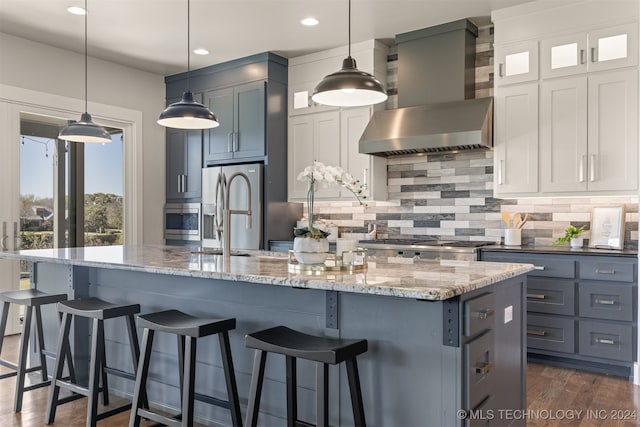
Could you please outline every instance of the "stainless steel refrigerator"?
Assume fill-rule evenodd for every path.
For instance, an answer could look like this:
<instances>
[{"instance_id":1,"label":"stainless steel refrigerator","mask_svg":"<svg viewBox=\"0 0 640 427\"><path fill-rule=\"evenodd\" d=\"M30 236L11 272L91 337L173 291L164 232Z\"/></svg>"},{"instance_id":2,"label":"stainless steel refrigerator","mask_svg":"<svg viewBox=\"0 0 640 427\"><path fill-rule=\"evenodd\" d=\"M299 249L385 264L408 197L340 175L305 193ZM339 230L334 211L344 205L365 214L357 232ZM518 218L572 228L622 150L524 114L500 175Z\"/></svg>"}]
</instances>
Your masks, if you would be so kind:
<instances>
[{"instance_id":1,"label":"stainless steel refrigerator","mask_svg":"<svg viewBox=\"0 0 640 427\"><path fill-rule=\"evenodd\" d=\"M247 215L230 215L231 249L268 249L268 240L292 240L295 221L301 216L302 206L296 203L289 203L273 199L272 194L281 194L281 191L273 192L264 184L265 167L260 163L203 168L202 173L202 247L222 248L222 233L229 229L229 224L223 224L223 214L227 201L229 209L236 210L251 209L250 228L248 226ZM235 172L243 173L248 177L251 188L250 207L247 200L248 190L246 181L241 177L237 177L229 184L230 179ZM225 197L226 189L229 185L229 201Z\"/></svg>"}]
</instances>

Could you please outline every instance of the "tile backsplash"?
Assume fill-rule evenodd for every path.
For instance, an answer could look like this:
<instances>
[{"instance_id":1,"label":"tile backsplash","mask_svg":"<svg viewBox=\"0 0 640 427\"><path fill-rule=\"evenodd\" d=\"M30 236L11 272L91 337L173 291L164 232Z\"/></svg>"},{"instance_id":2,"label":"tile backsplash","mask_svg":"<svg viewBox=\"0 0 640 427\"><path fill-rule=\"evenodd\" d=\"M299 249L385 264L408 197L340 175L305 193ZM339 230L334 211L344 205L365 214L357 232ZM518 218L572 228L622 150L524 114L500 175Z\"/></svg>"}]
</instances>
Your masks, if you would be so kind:
<instances>
[{"instance_id":1,"label":"tile backsplash","mask_svg":"<svg viewBox=\"0 0 640 427\"><path fill-rule=\"evenodd\" d=\"M338 225L341 233L366 233L369 224L377 224L378 238L435 236L448 239L501 241L505 227L500 212L529 214L529 218L522 231L522 244L547 245L564 234L564 229L571 224L590 228L591 208L596 205L624 205L626 213L625 224L625 248L638 248L638 196L610 197L506 199L493 198L493 151L468 151L455 154L445 153L388 158L388 201L368 201L366 208L355 202L330 202L316 201L315 210L317 217L326 219ZM476 44L476 97L492 96L493 84L493 54L492 49L493 27L481 27ZM391 47L388 62L388 91L390 96L385 108L395 108L396 100L397 55ZM588 244L588 232L584 243Z\"/></svg>"}]
</instances>

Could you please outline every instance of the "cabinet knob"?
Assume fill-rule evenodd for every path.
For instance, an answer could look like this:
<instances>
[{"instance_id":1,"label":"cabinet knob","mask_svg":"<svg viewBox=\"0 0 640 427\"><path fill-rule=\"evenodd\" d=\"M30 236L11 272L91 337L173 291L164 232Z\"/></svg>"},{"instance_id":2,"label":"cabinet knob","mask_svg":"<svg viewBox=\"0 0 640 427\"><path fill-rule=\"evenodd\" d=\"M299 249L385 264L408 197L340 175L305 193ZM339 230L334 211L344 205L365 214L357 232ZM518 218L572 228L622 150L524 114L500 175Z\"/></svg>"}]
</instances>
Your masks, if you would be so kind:
<instances>
[{"instance_id":1,"label":"cabinet knob","mask_svg":"<svg viewBox=\"0 0 640 427\"><path fill-rule=\"evenodd\" d=\"M534 265L534 270L542 271L545 270L545 266L538 266Z\"/></svg>"},{"instance_id":2,"label":"cabinet knob","mask_svg":"<svg viewBox=\"0 0 640 427\"><path fill-rule=\"evenodd\" d=\"M614 345L616 344L615 340L606 338L601 338L599 337L595 339L595 343L601 344Z\"/></svg>"},{"instance_id":3,"label":"cabinet knob","mask_svg":"<svg viewBox=\"0 0 640 427\"><path fill-rule=\"evenodd\" d=\"M546 331L542 330L529 330L528 328L527 333L528 335L543 336L547 335L546 334Z\"/></svg>"},{"instance_id":4,"label":"cabinet knob","mask_svg":"<svg viewBox=\"0 0 640 427\"><path fill-rule=\"evenodd\" d=\"M546 295L542 294L527 294L527 298L538 299L545 299L546 297Z\"/></svg>"},{"instance_id":5,"label":"cabinet knob","mask_svg":"<svg viewBox=\"0 0 640 427\"><path fill-rule=\"evenodd\" d=\"M616 275L616 270L614 269L597 269L594 271L598 274Z\"/></svg>"},{"instance_id":6,"label":"cabinet knob","mask_svg":"<svg viewBox=\"0 0 640 427\"><path fill-rule=\"evenodd\" d=\"M614 300L602 299L598 299L598 298L594 300L595 304L606 305L616 305L616 303Z\"/></svg>"}]
</instances>

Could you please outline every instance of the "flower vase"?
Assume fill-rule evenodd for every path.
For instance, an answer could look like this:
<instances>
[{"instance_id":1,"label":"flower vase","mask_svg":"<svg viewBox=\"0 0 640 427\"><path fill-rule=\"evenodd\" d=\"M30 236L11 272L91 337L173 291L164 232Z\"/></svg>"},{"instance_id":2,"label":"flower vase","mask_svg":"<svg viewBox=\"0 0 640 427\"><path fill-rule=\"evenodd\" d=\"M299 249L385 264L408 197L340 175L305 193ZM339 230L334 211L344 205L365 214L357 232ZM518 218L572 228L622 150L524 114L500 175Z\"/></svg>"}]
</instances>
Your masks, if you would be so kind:
<instances>
[{"instance_id":1,"label":"flower vase","mask_svg":"<svg viewBox=\"0 0 640 427\"><path fill-rule=\"evenodd\" d=\"M329 242L327 238L319 238L319 239L308 237L294 237L294 254L298 262L305 265L313 265L324 264L329 254Z\"/></svg>"}]
</instances>

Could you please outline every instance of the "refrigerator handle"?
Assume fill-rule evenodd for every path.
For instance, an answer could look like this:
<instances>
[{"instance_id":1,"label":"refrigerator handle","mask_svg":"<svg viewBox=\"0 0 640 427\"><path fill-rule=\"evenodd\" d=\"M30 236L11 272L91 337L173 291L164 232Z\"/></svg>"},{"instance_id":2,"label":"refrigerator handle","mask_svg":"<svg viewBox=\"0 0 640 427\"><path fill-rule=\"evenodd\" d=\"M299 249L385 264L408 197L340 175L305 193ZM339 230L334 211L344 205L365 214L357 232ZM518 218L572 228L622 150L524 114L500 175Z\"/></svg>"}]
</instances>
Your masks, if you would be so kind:
<instances>
[{"instance_id":1,"label":"refrigerator handle","mask_svg":"<svg viewBox=\"0 0 640 427\"><path fill-rule=\"evenodd\" d=\"M225 203L224 195L226 187L226 178L222 171L220 171L216 180L215 197L214 202L216 207L215 216L215 224L216 232L218 240L221 240L224 225L223 222L223 211Z\"/></svg>"}]
</instances>

